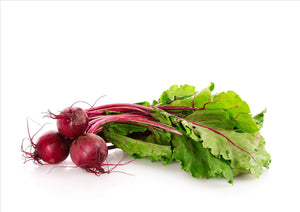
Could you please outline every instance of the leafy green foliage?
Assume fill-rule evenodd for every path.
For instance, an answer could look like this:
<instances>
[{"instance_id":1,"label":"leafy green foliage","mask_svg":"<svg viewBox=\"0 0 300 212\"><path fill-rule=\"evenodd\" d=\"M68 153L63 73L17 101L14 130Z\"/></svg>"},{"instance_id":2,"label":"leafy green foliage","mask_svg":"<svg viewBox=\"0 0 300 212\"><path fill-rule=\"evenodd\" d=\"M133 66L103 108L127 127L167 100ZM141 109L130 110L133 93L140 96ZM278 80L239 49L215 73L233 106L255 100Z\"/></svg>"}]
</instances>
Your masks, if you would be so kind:
<instances>
[{"instance_id":1,"label":"leafy green foliage","mask_svg":"<svg viewBox=\"0 0 300 212\"><path fill-rule=\"evenodd\" d=\"M270 155L265 148L265 141L259 131L263 125L265 110L255 116L251 116L248 104L244 101L233 91L223 92L213 95L214 84L212 82L209 86L200 91L195 91L195 87L190 85L184 85L182 86L174 85L163 92L158 100L154 100L152 105L153 109L150 115L159 123L170 126L182 133L182 137L164 130L149 126L123 123L112 123L104 128L103 132L106 139L129 154L136 158L148 157L153 161L162 161L164 165L173 160L179 161L183 170L190 172L193 177L200 178L208 178L223 177L227 178L229 183L233 183L233 177L241 173L249 173L258 178L262 172L264 167L268 168L271 161ZM139 105L150 106L149 102L140 102ZM170 111L169 106L175 107ZM163 109L163 106L168 106Z\"/></svg>"}]
</instances>

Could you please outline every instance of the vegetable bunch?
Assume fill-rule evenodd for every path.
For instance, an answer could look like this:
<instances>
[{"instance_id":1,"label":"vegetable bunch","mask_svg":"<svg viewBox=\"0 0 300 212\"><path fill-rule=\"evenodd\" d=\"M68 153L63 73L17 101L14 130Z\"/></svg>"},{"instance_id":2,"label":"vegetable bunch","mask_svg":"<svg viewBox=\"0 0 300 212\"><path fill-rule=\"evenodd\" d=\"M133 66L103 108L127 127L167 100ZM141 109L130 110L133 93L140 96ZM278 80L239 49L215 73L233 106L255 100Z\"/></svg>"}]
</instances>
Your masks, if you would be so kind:
<instances>
[{"instance_id":1,"label":"vegetable bunch","mask_svg":"<svg viewBox=\"0 0 300 212\"><path fill-rule=\"evenodd\" d=\"M231 91L212 94L215 85L212 83L201 91L196 91L193 85L174 85L163 92L158 100L154 100L153 103L143 102L134 104L122 103L103 105L89 108L84 111L86 115L80 115L88 120L83 130L75 137L69 137L63 134L72 134L70 130L58 130L69 142L71 147L71 158L76 165L86 170L97 174L107 172L102 167L107 156L107 149L120 148L134 158L148 158L152 161L160 161L164 164L174 161L179 161L183 170L190 173L194 178L210 178L223 177L227 178L229 183L233 183L233 177L242 173L249 173L258 178L262 172L264 167L268 168L271 161L270 155L265 149L265 141L259 132L263 124L265 110L253 117L250 113L250 109L247 103L240 98L235 92ZM57 123L61 123L66 117L71 121L73 114L69 118L70 112L57 115L51 114L50 117L58 119ZM35 153L23 151L26 158L41 161ZM112 143L110 147L93 141L96 134L104 144ZM79 139L84 147L84 153L79 152L81 148L75 148ZM88 142L93 140L91 147L83 142ZM90 139L84 138L90 135L94 135ZM32 146L38 145L33 143L31 138ZM72 149L77 151L72 153ZM90 153L95 156L90 157Z\"/></svg>"}]
</instances>

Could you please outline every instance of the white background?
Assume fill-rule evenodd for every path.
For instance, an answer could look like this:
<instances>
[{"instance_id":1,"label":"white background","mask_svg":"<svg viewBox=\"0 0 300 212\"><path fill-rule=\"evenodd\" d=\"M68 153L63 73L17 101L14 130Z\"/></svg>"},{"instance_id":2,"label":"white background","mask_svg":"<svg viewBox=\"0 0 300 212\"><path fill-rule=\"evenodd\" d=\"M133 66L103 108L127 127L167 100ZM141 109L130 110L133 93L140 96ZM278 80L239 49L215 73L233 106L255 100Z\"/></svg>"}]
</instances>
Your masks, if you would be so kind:
<instances>
[{"instance_id":1,"label":"white background","mask_svg":"<svg viewBox=\"0 0 300 212\"><path fill-rule=\"evenodd\" d=\"M299 187L300 118L299 114L300 26L300 2L246 1L242 2L148 1L143 2L71 1L27 1L1 1L1 211L43 212L62 211L184 211L188 210L203 211L299 211ZM134 102L157 99L163 90L174 84L193 84L198 90L207 86L211 81L215 83L215 92L234 90L249 104L253 114L268 108L262 133L267 143L266 148L271 153L272 161L269 170L265 170L258 180L247 174L236 177L233 186L227 183L225 179L195 179L180 169L179 162L163 166L160 162L152 163L147 159L137 160L126 166L116 168L124 173L114 173L97 177L75 168L54 168L50 166L38 167L31 163L23 164L20 147L23 138L27 136L26 121L28 117L41 124L49 121L42 114L49 109L56 112L78 100L93 103L99 96L108 95L96 103ZM118 151L109 155L110 160L117 161L123 156L122 152ZM39 127L35 122L29 122L32 133ZM70 158L63 164L72 165ZM126 156L125 161L131 160L131 156ZM53 122L48 128L56 128Z\"/></svg>"}]
</instances>

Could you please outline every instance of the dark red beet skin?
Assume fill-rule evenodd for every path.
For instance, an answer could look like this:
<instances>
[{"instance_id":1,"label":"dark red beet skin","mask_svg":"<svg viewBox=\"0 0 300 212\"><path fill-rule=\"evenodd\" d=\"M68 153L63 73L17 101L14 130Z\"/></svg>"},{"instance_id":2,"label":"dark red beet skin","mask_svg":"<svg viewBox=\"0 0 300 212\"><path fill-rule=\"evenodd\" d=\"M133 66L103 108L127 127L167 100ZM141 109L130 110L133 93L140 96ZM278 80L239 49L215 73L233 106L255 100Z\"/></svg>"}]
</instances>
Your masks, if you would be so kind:
<instances>
[{"instance_id":1,"label":"dark red beet skin","mask_svg":"<svg viewBox=\"0 0 300 212\"><path fill-rule=\"evenodd\" d=\"M88 125L88 116L84 110L80 108L76 107L68 107L63 110L60 114L56 116L57 120L57 127L59 132L64 136L71 139L83 134L85 131Z\"/></svg>"},{"instance_id":2,"label":"dark red beet skin","mask_svg":"<svg viewBox=\"0 0 300 212\"><path fill-rule=\"evenodd\" d=\"M36 144L34 153L33 154L35 158L39 160L40 159L46 162L51 164L55 164L61 162L67 158L69 153L69 144L68 142L59 132L55 131L48 131L39 138Z\"/></svg>"},{"instance_id":3,"label":"dark red beet skin","mask_svg":"<svg viewBox=\"0 0 300 212\"><path fill-rule=\"evenodd\" d=\"M105 172L101 167L102 163L104 162L107 157L108 153L108 148L104 140L99 136L94 134L88 133L87 133L76 138L71 145L70 150L70 155L73 162L79 167L86 169L87 171L92 172L96 174L104 173Z\"/></svg>"}]
</instances>

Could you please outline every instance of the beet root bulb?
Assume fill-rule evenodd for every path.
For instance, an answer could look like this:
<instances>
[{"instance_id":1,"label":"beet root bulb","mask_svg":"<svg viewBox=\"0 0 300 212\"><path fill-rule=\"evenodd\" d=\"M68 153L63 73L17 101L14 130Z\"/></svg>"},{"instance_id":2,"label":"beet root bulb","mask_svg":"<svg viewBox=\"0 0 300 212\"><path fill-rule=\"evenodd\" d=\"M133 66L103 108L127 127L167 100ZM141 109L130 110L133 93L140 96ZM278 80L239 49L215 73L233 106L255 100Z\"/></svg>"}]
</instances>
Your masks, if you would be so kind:
<instances>
[{"instance_id":1,"label":"beet root bulb","mask_svg":"<svg viewBox=\"0 0 300 212\"><path fill-rule=\"evenodd\" d=\"M105 161L108 155L108 148L105 141L99 136L95 134L89 133L87 133L76 138L72 143L70 149L70 154L71 158L75 165L86 170L86 171L91 172L97 175L99 175L106 172L102 167L103 162Z\"/></svg>"},{"instance_id":2,"label":"beet root bulb","mask_svg":"<svg viewBox=\"0 0 300 212\"><path fill-rule=\"evenodd\" d=\"M83 134L87 128L88 124L88 116L84 110L80 108L76 107L68 107L61 111L59 115L54 115L54 118L58 119L57 120L57 128L60 133L67 138L72 139L77 137Z\"/></svg>"},{"instance_id":3,"label":"beet root bulb","mask_svg":"<svg viewBox=\"0 0 300 212\"><path fill-rule=\"evenodd\" d=\"M45 164L42 162L45 162L49 164L55 164L59 163L63 161L68 157L69 153L69 141L57 131L47 131L49 132L45 132L42 136L40 136L35 145L31 140L31 150L33 151L26 152L22 146L22 151L25 158L25 163L29 160L33 160L38 163L42 165Z\"/></svg>"}]
</instances>

